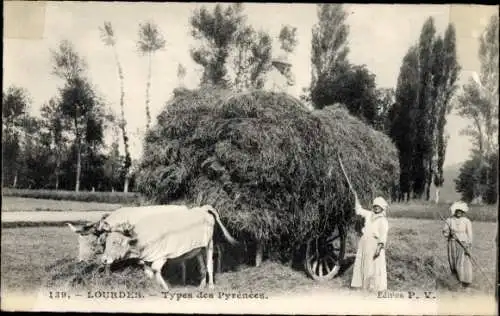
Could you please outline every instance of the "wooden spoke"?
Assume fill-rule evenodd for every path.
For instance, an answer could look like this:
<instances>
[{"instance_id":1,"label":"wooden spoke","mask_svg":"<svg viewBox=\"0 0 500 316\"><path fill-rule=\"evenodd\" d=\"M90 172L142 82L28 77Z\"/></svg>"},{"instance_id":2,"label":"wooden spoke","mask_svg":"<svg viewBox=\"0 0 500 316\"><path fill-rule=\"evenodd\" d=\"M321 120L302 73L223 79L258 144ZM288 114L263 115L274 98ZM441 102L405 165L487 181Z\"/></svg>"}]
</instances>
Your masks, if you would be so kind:
<instances>
[{"instance_id":1,"label":"wooden spoke","mask_svg":"<svg viewBox=\"0 0 500 316\"><path fill-rule=\"evenodd\" d=\"M345 253L345 234L343 230L337 228L333 234L324 238L314 238L308 241L306 245L306 251L304 263L307 274L316 281L326 281L331 279L337 275L340 269L340 265Z\"/></svg>"}]
</instances>

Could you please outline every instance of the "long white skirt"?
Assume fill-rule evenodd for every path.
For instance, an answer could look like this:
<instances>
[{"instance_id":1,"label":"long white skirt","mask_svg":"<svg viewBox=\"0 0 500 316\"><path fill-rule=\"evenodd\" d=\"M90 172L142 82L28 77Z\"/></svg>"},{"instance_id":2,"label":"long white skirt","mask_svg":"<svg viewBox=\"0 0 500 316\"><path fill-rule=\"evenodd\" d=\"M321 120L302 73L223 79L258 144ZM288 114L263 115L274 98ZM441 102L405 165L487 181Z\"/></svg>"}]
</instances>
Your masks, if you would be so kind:
<instances>
[{"instance_id":1,"label":"long white skirt","mask_svg":"<svg viewBox=\"0 0 500 316\"><path fill-rule=\"evenodd\" d=\"M387 289L387 281L386 262L385 249L382 249L379 256L375 259L373 259L377 246L377 240L374 238L370 238L362 236L358 244L358 248L354 264L351 286L356 288L360 288L373 291L383 291Z\"/></svg>"}]
</instances>

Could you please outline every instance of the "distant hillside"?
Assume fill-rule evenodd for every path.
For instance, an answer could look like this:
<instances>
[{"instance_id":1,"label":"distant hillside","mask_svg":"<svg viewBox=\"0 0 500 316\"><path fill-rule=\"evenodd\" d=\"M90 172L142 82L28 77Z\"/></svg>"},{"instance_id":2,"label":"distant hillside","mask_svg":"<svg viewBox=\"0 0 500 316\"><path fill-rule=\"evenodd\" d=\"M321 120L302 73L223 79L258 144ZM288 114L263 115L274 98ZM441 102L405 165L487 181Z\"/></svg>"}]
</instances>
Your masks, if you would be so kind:
<instances>
[{"instance_id":1,"label":"distant hillside","mask_svg":"<svg viewBox=\"0 0 500 316\"><path fill-rule=\"evenodd\" d=\"M461 195L455 191L455 179L458 178L459 173L462 163L457 163L444 168L443 174L445 179L443 186L440 190L440 202L451 202L460 199ZM434 199L435 193L435 189L433 186L431 189L431 198Z\"/></svg>"}]
</instances>

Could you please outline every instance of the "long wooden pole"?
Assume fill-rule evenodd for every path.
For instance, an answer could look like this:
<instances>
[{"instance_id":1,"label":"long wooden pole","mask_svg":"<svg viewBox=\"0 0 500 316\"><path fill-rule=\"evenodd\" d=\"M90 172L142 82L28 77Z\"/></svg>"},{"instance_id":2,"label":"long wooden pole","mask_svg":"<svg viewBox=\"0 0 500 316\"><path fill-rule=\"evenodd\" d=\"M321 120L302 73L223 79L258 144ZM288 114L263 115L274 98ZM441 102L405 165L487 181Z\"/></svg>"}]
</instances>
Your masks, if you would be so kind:
<instances>
[{"instance_id":1,"label":"long wooden pole","mask_svg":"<svg viewBox=\"0 0 500 316\"><path fill-rule=\"evenodd\" d=\"M356 196L356 192L353 187L347 174L343 165L342 160L340 156L340 154L338 154L338 158L341 168L346 179L348 183L350 189Z\"/></svg>"}]
</instances>

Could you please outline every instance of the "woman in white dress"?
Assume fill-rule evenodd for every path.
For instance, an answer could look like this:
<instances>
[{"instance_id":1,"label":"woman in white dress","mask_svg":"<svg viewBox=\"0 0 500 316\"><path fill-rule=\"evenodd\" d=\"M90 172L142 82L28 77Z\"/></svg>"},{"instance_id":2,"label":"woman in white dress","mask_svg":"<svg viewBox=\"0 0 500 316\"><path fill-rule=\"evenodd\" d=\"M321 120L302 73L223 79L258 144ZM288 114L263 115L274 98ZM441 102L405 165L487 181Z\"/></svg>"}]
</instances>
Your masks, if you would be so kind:
<instances>
[{"instance_id":1,"label":"woman in white dress","mask_svg":"<svg viewBox=\"0 0 500 316\"><path fill-rule=\"evenodd\" d=\"M466 203L459 201L452 204L450 208L451 213L451 217L446 220L443 229L443 234L447 239L448 247L448 260L451 272L461 283L464 288L468 287L472 281L473 273L472 264L469 253L472 245L472 225L470 220L464 215L468 211L468 207Z\"/></svg>"},{"instance_id":2,"label":"woman in white dress","mask_svg":"<svg viewBox=\"0 0 500 316\"><path fill-rule=\"evenodd\" d=\"M374 199L371 212L363 208L355 194L355 211L357 215L361 215L365 220L365 224L362 233L363 233L359 241L354 266L351 287L372 291L383 291L387 289L387 278L385 249L389 227L386 212L388 205L384 198L378 197Z\"/></svg>"}]
</instances>

